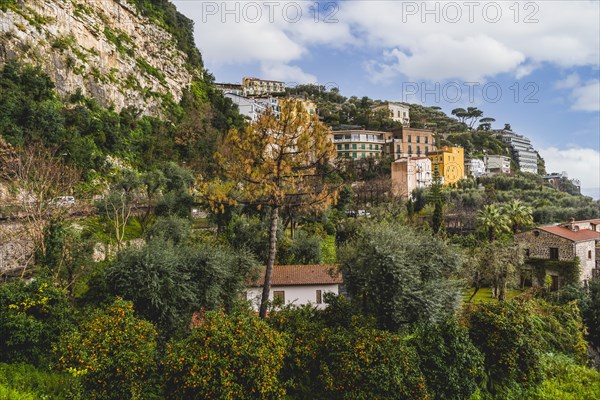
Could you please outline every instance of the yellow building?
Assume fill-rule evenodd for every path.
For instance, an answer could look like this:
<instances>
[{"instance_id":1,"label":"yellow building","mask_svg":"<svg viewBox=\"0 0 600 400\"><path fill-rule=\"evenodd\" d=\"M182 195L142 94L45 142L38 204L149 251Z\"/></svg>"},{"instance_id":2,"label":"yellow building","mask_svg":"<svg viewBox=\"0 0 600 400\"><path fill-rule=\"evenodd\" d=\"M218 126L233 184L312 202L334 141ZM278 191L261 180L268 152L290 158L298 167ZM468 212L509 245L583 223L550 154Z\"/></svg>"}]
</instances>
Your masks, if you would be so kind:
<instances>
[{"instance_id":1,"label":"yellow building","mask_svg":"<svg viewBox=\"0 0 600 400\"><path fill-rule=\"evenodd\" d=\"M428 152L427 157L432 161L432 172L438 171L443 180L443 184L446 185L452 184L457 182L465 177L464 164L464 149L460 147L448 147L446 146L439 150Z\"/></svg>"}]
</instances>

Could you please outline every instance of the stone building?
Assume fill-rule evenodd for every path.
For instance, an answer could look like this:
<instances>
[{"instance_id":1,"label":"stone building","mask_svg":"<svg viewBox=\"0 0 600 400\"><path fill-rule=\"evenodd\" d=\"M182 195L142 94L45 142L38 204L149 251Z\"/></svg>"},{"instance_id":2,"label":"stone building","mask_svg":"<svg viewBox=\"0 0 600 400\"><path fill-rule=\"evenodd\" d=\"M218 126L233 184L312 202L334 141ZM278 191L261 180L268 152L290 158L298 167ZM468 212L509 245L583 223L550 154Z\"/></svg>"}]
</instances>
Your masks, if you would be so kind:
<instances>
[{"instance_id":1,"label":"stone building","mask_svg":"<svg viewBox=\"0 0 600 400\"><path fill-rule=\"evenodd\" d=\"M545 260L549 262L543 264L547 275L551 276L551 289L559 289L564 281L565 276L558 268L560 261L569 262L579 259L579 282L585 285L588 280L597 275L600 270L600 265L597 263L600 243L600 232L590 229L583 228L588 222L591 226L592 221L600 222L598 219L588 221L573 221L568 224L557 226L546 226L538 227L530 231L521 233L515 235L515 241L524 247L526 257L531 260ZM540 286L545 285L534 276L531 284Z\"/></svg>"}]
</instances>

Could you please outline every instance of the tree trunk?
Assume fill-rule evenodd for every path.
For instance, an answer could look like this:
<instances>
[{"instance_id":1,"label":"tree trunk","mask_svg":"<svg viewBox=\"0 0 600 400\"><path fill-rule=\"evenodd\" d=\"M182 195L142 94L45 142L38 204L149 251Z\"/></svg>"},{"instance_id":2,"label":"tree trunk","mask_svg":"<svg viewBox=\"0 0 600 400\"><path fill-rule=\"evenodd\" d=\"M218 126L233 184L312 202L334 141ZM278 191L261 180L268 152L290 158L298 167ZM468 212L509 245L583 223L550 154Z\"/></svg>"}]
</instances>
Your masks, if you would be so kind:
<instances>
[{"instance_id":1,"label":"tree trunk","mask_svg":"<svg viewBox=\"0 0 600 400\"><path fill-rule=\"evenodd\" d=\"M475 288L474 292L473 292L468 301L468 303L470 303L480 289L481 283L481 279L478 273L477 276Z\"/></svg>"},{"instance_id":2,"label":"tree trunk","mask_svg":"<svg viewBox=\"0 0 600 400\"><path fill-rule=\"evenodd\" d=\"M269 241L269 251L267 264L265 274L264 282L259 314L260 318L264 319L266 315L269 298L271 283L272 272L275 260L277 248L277 237L278 213L279 209L278 206L273 206L271 213L270 238Z\"/></svg>"}]
</instances>

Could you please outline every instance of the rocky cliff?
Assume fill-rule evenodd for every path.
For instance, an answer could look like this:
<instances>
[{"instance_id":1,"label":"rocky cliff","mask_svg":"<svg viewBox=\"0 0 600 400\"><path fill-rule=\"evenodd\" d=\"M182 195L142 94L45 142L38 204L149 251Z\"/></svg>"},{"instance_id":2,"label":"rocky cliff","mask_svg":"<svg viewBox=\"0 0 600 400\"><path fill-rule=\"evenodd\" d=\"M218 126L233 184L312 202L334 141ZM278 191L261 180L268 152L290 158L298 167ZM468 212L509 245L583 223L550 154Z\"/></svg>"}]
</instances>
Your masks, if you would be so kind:
<instances>
[{"instance_id":1,"label":"rocky cliff","mask_svg":"<svg viewBox=\"0 0 600 400\"><path fill-rule=\"evenodd\" d=\"M198 69L190 66L187 55L178 49L175 39L167 30L143 15L131 4L124 0L0 0L0 63L13 59L39 66L53 79L60 94L65 97L80 89L83 95L94 98L103 106L114 106L116 110L130 106L136 107L146 114L159 115L164 103L179 100Z\"/></svg>"}]
</instances>

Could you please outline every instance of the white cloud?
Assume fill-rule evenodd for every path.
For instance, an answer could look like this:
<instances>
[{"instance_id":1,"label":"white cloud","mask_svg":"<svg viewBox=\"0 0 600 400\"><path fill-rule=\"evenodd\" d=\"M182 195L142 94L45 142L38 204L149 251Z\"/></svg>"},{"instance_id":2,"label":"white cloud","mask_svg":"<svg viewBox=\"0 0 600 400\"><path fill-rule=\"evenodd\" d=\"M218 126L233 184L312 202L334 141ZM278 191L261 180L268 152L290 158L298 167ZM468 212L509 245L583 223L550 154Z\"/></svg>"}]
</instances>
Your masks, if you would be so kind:
<instances>
[{"instance_id":1,"label":"white cloud","mask_svg":"<svg viewBox=\"0 0 600 400\"><path fill-rule=\"evenodd\" d=\"M433 80L456 78L467 80L491 78L498 74L510 73L519 79L529 74L539 66L548 63L563 68L583 66L599 66L600 52L600 28L597 17L600 11L600 3L594 0L529 2L470 2L477 5L471 9L463 2L346 1L336 2L338 9L321 10L321 20L315 22L314 1L288 1L269 2L181 0L174 2L181 12L195 20L195 38L208 65L213 68L226 64L244 65L261 63L295 65L310 54L311 47L318 46L345 50L361 58L373 82L402 75L414 78ZM498 22L490 22L495 16L495 5L501 5L501 16ZM456 16L456 8L447 7L451 3L458 5L459 22L451 22ZM327 17L336 23L324 23L322 19ZM418 10L412 13L406 8L416 6ZM425 10L435 10L433 14L427 14ZM524 23L527 18L535 23ZM474 21L468 21L470 12Z\"/></svg>"},{"instance_id":2,"label":"white cloud","mask_svg":"<svg viewBox=\"0 0 600 400\"><path fill-rule=\"evenodd\" d=\"M571 109L575 111L600 112L600 80L596 79L588 82L585 85L576 87L572 90L571 95L573 102Z\"/></svg>"},{"instance_id":3,"label":"white cloud","mask_svg":"<svg viewBox=\"0 0 600 400\"><path fill-rule=\"evenodd\" d=\"M571 110L575 111L600 112L600 80L596 79L590 80L584 83L577 73L572 73L563 79L555 82L555 88L560 89L567 89L571 91L568 97L571 102Z\"/></svg>"},{"instance_id":4,"label":"white cloud","mask_svg":"<svg viewBox=\"0 0 600 400\"><path fill-rule=\"evenodd\" d=\"M264 76L267 76L271 79L283 81L289 86L294 86L294 84L303 84L318 83L316 76L307 73L297 66L291 66L284 63L263 63L261 66L261 70Z\"/></svg>"},{"instance_id":5,"label":"white cloud","mask_svg":"<svg viewBox=\"0 0 600 400\"><path fill-rule=\"evenodd\" d=\"M410 79L443 80L458 78L467 81L480 81L487 77L492 77L497 74L515 70L525 59L524 55L508 48L496 40L486 36L479 35L458 39L439 34L423 36L410 51L402 50L397 48L385 53L385 57L394 59L393 64L377 64L381 73L374 72L373 80L378 81L389 78L395 73L402 73Z\"/></svg>"},{"instance_id":6,"label":"white cloud","mask_svg":"<svg viewBox=\"0 0 600 400\"><path fill-rule=\"evenodd\" d=\"M539 150L540 155L544 158L547 172L558 172L567 171L569 178L575 178L580 180L582 188L596 188L600 187L600 151L590 148L574 148L563 150L553 147Z\"/></svg>"},{"instance_id":7,"label":"white cloud","mask_svg":"<svg viewBox=\"0 0 600 400\"><path fill-rule=\"evenodd\" d=\"M572 73L563 79L558 81L554 84L557 89L572 89L576 87L580 84L580 78L578 74L576 73Z\"/></svg>"}]
</instances>

